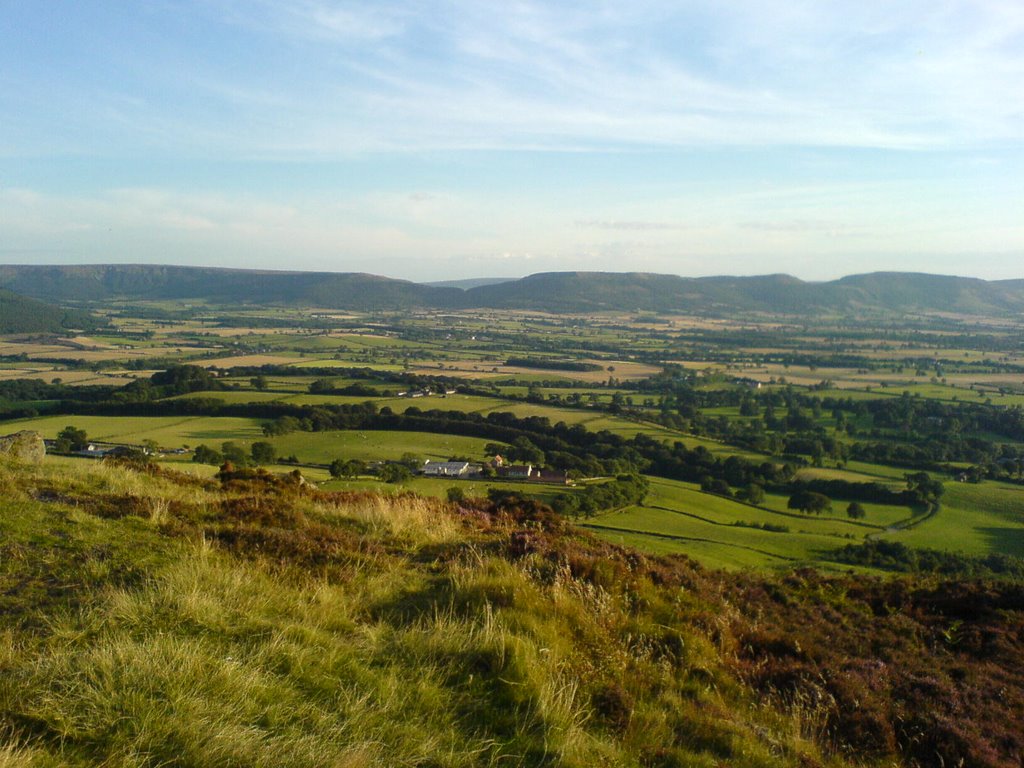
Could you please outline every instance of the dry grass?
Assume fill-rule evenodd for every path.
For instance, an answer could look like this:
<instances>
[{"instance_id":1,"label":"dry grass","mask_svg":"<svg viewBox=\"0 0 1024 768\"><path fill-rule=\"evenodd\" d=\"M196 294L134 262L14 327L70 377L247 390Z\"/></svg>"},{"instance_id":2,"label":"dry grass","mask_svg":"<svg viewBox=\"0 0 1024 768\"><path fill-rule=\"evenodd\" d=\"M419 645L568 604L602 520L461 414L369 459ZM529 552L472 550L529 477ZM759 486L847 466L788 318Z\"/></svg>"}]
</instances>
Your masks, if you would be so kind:
<instances>
[{"instance_id":1,"label":"dry grass","mask_svg":"<svg viewBox=\"0 0 1024 768\"><path fill-rule=\"evenodd\" d=\"M32 768L41 764L38 753L29 748L15 744L4 744L0 743L0 768Z\"/></svg>"},{"instance_id":2,"label":"dry grass","mask_svg":"<svg viewBox=\"0 0 1024 768\"><path fill-rule=\"evenodd\" d=\"M335 501L317 503L314 508L329 518L340 518L360 522L372 535L404 541L411 544L436 544L453 541L464 536L464 532L455 519L449 514L440 500L411 495L392 496L363 493L337 495Z\"/></svg>"}]
</instances>

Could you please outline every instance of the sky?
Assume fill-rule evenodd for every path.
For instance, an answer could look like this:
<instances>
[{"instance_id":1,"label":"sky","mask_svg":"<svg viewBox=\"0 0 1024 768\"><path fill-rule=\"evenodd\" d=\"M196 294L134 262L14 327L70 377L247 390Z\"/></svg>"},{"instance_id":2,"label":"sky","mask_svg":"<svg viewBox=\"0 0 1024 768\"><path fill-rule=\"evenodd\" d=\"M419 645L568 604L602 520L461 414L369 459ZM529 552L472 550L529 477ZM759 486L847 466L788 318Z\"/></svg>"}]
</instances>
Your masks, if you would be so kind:
<instances>
[{"instance_id":1,"label":"sky","mask_svg":"<svg viewBox=\"0 0 1024 768\"><path fill-rule=\"evenodd\" d=\"M967 275L991 279L1024 278L1024 4L1019 0L782 0L579 2L392 0L0 0L0 264L151 263L372 273L421 281L514 276L561 270L643 271L686 275L788 273L811 281L884 269Z\"/></svg>"}]
</instances>

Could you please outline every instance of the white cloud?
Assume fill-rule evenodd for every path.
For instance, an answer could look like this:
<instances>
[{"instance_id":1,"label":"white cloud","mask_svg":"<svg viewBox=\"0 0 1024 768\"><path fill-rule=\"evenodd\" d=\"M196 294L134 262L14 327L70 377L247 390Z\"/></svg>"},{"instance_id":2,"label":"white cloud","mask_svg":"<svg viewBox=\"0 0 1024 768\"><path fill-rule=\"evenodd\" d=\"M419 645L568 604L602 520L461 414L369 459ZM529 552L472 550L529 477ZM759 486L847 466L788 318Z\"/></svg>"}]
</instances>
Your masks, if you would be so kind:
<instances>
[{"instance_id":1,"label":"white cloud","mask_svg":"<svg viewBox=\"0 0 1024 768\"><path fill-rule=\"evenodd\" d=\"M290 20L300 14L310 23L303 33L339 26L393 39L382 54L367 47L356 49L348 63L370 83L338 87L355 104L358 115L322 114L343 135L373 129L380 144L393 149L592 146L821 145L906 148L933 148L1021 138L1016 94L1024 73L1017 41L1024 11L1009 4L971 2L935 3L787 3L691 4L686 15L650 4L640 6L530 3L393 3L361 7L304 2L280 7L282 30L294 31ZM319 130L319 149L331 152L331 130Z\"/></svg>"}]
</instances>

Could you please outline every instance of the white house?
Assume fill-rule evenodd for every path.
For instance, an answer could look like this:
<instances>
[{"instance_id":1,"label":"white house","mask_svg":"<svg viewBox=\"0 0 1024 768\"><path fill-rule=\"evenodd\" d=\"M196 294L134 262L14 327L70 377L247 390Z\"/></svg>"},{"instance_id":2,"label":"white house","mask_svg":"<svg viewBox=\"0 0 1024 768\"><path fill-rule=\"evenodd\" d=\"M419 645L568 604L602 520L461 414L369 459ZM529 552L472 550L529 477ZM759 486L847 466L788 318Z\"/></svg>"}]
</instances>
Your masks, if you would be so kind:
<instances>
[{"instance_id":1,"label":"white house","mask_svg":"<svg viewBox=\"0 0 1024 768\"><path fill-rule=\"evenodd\" d=\"M470 465L468 462L439 462L427 460L424 464L421 471L423 475L427 476L448 477L464 477L469 473Z\"/></svg>"}]
</instances>

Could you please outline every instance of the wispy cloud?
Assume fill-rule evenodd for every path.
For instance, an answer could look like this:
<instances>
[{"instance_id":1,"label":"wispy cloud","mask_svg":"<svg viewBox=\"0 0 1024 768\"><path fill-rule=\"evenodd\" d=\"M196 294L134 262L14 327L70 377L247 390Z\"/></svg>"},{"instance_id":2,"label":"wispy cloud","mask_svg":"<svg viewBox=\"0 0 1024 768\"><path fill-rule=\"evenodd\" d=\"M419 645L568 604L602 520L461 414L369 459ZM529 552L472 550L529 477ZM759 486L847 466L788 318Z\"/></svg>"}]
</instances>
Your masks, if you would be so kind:
<instances>
[{"instance_id":1,"label":"wispy cloud","mask_svg":"<svg viewBox=\"0 0 1024 768\"><path fill-rule=\"evenodd\" d=\"M341 19L345 29L402 40L379 51L360 49L349 64L374 84L370 94L355 83L344 88L360 109L379 115L380 134L392 148L620 146L792 145L933 148L1020 137L1019 110L1009 97L1024 80L1019 38L1024 12L1008 3L887 4L795 3L781 5L696 3L677 13L657 4L428 3L361 6L301 2L281 5L282 30L292 30L296 13L306 19L305 35L336 28L327 19Z\"/></svg>"},{"instance_id":2,"label":"wispy cloud","mask_svg":"<svg viewBox=\"0 0 1024 768\"><path fill-rule=\"evenodd\" d=\"M650 2L473 2L396 0L374 3L321 0L220 0L214 3L181 2L149 21L170 26L167 39L149 51L125 50L137 73L114 89L88 65L68 72L67 84L40 83L78 93L82 144L124 137L143 146L289 157L344 156L353 152L452 149L602 149L731 146L825 146L936 149L1022 141L1019 92L1024 79L1024 8L1017 2L966 0L850 4L839 0L767 4L750 0L724 5L705 0L680 5ZM179 19L194 16L224 40L212 48ZM0 97L29 98L0 82ZM107 41L114 49L131 45L114 32Z\"/></svg>"}]
</instances>

